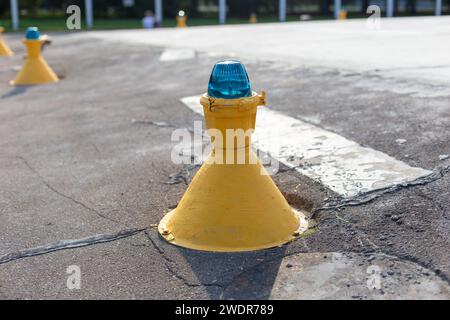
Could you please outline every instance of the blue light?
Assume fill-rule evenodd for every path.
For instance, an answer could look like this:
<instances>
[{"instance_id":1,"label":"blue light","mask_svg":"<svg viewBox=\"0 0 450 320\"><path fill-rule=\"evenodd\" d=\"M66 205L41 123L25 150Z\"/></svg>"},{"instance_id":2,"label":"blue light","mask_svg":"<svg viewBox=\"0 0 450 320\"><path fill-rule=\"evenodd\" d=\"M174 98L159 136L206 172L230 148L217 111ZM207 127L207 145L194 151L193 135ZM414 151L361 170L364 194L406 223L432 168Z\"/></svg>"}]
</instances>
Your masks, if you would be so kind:
<instances>
[{"instance_id":1,"label":"blue light","mask_svg":"<svg viewBox=\"0 0 450 320\"><path fill-rule=\"evenodd\" d=\"M228 99L232 99L251 96L252 93L249 78L244 66L240 61L232 60L218 61L214 66L211 74L208 86L208 95L211 97Z\"/></svg>"},{"instance_id":2,"label":"blue light","mask_svg":"<svg viewBox=\"0 0 450 320\"><path fill-rule=\"evenodd\" d=\"M38 28L36 27L28 27L25 34L25 38L28 40L36 40L40 38L40 32Z\"/></svg>"}]
</instances>

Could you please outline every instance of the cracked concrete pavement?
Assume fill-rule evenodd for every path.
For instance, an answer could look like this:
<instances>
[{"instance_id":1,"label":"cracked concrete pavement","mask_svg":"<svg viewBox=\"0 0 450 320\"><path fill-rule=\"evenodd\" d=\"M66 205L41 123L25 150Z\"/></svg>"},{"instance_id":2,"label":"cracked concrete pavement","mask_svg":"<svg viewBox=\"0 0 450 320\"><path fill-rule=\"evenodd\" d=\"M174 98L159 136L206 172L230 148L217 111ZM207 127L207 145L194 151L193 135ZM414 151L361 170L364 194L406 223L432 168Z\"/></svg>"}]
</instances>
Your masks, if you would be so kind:
<instances>
[{"instance_id":1,"label":"cracked concrete pavement","mask_svg":"<svg viewBox=\"0 0 450 320\"><path fill-rule=\"evenodd\" d=\"M172 246L161 240L154 227L168 210L175 207L197 167L171 164L170 154L173 144L170 139L173 128L191 128L194 119L201 119L180 102L180 98L204 92L213 63L228 54L200 50L193 59L182 61L159 61L164 47L152 44L118 40L83 34L53 35L54 43L44 51L48 61L63 80L55 85L12 88L6 82L13 78L24 52L18 36L5 37L17 55L0 63L0 299L36 299L133 299L334 298L360 299L433 298L448 299L450 295L449 212L449 161L438 156L450 153L450 94L433 95L429 92L450 92L448 84L433 73L424 89L424 79L397 79L395 73L356 71L324 65L320 67L258 57L239 56L245 63L255 88L267 90L270 108L313 123L361 144L383 152L410 165L435 171L432 176L412 183L344 200L320 184L292 170L282 168L273 178L292 206L308 211L317 224L308 234L287 245L269 250L231 254L198 252ZM82 274L82 290L68 290L66 268L78 264ZM370 276L367 271L370 266L379 266L382 289L370 289L365 285ZM414 89L399 92L388 87ZM394 141L401 138L408 141L400 145Z\"/></svg>"}]
</instances>

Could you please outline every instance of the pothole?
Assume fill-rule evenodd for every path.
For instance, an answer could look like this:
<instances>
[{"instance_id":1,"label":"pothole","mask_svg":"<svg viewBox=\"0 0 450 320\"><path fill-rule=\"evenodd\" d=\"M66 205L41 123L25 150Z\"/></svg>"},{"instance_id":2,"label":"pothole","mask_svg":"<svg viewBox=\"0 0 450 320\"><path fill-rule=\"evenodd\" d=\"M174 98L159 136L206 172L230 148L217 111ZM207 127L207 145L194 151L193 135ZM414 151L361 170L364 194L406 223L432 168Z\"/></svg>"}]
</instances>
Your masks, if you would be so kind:
<instances>
[{"instance_id":1,"label":"pothole","mask_svg":"<svg viewBox=\"0 0 450 320\"><path fill-rule=\"evenodd\" d=\"M290 205L298 210L305 211L307 212L305 213L311 212L314 206L314 203L310 200L298 193L285 193L284 196Z\"/></svg>"},{"instance_id":2,"label":"pothole","mask_svg":"<svg viewBox=\"0 0 450 320\"><path fill-rule=\"evenodd\" d=\"M312 218L312 211L314 207L314 203L310 200L297 193L286 193L288 194L283 194L287 201L296 212L299 216L300 224L299 231L296 236L305 237L312 235L316 230L317 220Z\"/></svg>"}]
</instances>

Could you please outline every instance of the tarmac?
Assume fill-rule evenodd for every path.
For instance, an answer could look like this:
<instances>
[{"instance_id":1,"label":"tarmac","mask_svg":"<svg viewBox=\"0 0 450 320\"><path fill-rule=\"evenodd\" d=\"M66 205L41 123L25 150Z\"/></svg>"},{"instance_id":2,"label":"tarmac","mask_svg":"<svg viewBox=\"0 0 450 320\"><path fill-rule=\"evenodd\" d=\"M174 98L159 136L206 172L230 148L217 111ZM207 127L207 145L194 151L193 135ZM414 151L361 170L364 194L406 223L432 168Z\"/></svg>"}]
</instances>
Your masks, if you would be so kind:
<instances>
[{"instance_id":1,"label":"tarmac","mask_svg":"<svg viewBox=\"0 0 450 320\"><path fill-rule=\"evenodd\" d=\"M368 30L365 20L309 22L167 29L51 34L53 42L44 52L45 58L62 80L54 85L12 87L8 84L22 64L24 49L19 35L4 35L16 56L0 60L0 298L7 299L332 299L450 299L450 157L450 41L450 17L381 19L381 30ZM198 166L172 164L171 153L175 144L170 138L175 129L192 129L194 121L203 119L180 100L204 92L215 60L238 57L244 62L255 90L267 90L269 109L339 135L364 147L381 152L410 166L429 171L430 175L349 198L336 193L317 180L284 166L272 177L291 205L309 215L312 228L297 240L281 247L254 252L232 253L209 253L175 247L162 240L154 227L167 212L176 206ZM69 266L78 266L81 273L81 289L70 289L67 284Z\"/></svg>"}]
</instances>

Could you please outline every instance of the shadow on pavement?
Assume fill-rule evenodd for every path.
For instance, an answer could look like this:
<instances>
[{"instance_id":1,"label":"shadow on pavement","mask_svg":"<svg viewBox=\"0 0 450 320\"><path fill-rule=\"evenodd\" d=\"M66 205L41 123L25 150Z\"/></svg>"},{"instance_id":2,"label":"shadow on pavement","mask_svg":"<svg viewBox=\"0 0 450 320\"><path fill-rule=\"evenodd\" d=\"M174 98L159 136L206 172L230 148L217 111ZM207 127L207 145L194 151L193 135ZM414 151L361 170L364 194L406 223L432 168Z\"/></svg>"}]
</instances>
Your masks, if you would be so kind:
<instances>
[{"instance_id":1,"label":"shadow on pavement","mask_svg":"<svg viewBox=\"0 0 450 320\"><path fill-rule=\"evenodd\" d=\"M279 268L287 247L283 246L275 248L258 251L231 253L218 253L204 252L178 248L178 249L190 266L192 271L195 275L200 283L205 287L211 299L268 299L277 276Z\"/></svg>"},{"instance_id":2,"label":"shadow on pavement","mask_svg":"<svg viewBox=\"0 0 450 320\"><path fill-rule=\"evenodd\" d=\"M11 89L11 90L0 97L2 99L4 99L22 94L26 92L30 86L15 86L15 87Z\"/></svg>"}]
</instances>

